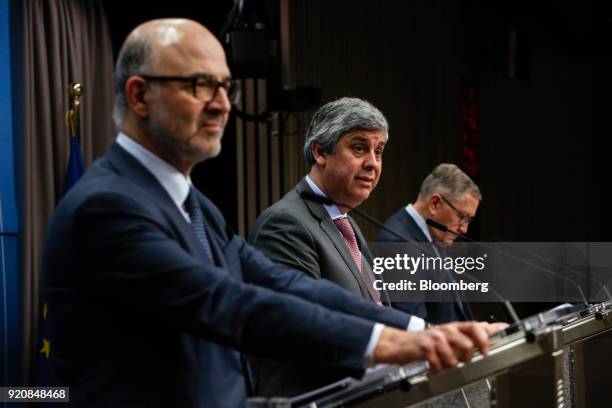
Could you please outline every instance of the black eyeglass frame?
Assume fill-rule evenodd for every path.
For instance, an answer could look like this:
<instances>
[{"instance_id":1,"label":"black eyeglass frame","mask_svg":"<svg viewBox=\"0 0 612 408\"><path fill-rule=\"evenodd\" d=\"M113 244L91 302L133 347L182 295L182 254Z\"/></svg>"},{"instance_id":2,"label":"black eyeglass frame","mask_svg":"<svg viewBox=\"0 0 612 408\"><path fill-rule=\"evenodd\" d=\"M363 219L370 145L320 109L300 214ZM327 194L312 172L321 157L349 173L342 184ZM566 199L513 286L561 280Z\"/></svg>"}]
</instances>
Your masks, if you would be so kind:
<instances>
[{"instance_id":1,"label":"black eyeglass frame","mask_svg":"<svg viewBox=\"0 0 612 408\"><path fill-rule=\"evenodd\" d=\"M169 81L186 82L191 83L192 93L195 98L205 103L209 103L216 98L218 91L220 87L224 88L226 92L231 104L235 104L239 102L240 96L240 87L237 80L230 79L218 80L210 75L202 74L190 76L157 76L153 75L139 74L139 76L148 81L154 81L165 82ZM214 86L214 90L210 99L206 100L197 97L197 83L202 80L205 81Z\"/></svg>"},{"instance_id":2,"label":"black eyeglass frame","mask_svg":"<svg viewBox=\"0 0 612 408\"><path fill-rule=\"evenodd\" d=\"M441 194L437 193L446 204L455 211L459 218L461 224L469 225L470 223L474 221L475 217L471 217L467 215L458 209L448 200Z\"/></svg>"}]
</instances>

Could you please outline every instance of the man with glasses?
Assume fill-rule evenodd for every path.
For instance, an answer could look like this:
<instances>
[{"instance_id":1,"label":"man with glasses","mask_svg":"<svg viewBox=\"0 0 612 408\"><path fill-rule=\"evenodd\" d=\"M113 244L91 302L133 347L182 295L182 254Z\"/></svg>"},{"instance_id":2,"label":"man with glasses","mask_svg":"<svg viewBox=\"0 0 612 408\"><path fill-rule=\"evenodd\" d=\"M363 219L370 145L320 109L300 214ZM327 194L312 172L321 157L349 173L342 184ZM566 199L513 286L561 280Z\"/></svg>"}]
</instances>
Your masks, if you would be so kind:
<instances>
[{"instance_id":1,"label":"man with glasses","mask_svg":"<svg viewBox=\"0 0 612 408\"><path fill-rule=\"evenodd\" d=\"M434 255L446 257L445 248L453 244L457 236L449 232L444 232L427 225L426 220L431 219L455 232L466 234L469 226L475 215L482 197L478 187L471 178L455 165L443 163L437 166L423 181L416 202L400 209L386 221L385 225L402 236L403 240L385 229L379 231L377 242L400 242L406 240L414 242L435 243L430 248ZM460 293L455 292L453 302L429 301L425 297L422 302L395 302L395 307L422 318L431 323L442 323L459 320L472 320L472 315L468 305L464 302ZM454 280L454 272L449 270L439 271L441 279Z\"/></svg>"},{"instance_id":2,"label":"man with glasses","mask_svg":"<svg viewBox=\"0 0 612 408\"><path fill-rule=\"evenodd\" d=\"M411 316L358 299L329 282L312 280L303 274L272 262L231 231L217 207L191 185L190 173L194 165L220 153L222 136L236 92L221 44L204 26L187 19L164 19L145 22L130 33L120 51L116 69L115 122L120 132L108 151L61 200L50 224L45 252L45 288L50 310L50 327L54 342L51 360L61 383L70 387L70 406L108 407L243 407L248 393L249 374L240 353L244 351L258 355L298 361L318 361L361 374L366 363L405 363L425 359L435 371L469 360L475 344L487 352L487 336L496 326L460 323L414 333L405 331Z\"/></svg>"}]
</instances>

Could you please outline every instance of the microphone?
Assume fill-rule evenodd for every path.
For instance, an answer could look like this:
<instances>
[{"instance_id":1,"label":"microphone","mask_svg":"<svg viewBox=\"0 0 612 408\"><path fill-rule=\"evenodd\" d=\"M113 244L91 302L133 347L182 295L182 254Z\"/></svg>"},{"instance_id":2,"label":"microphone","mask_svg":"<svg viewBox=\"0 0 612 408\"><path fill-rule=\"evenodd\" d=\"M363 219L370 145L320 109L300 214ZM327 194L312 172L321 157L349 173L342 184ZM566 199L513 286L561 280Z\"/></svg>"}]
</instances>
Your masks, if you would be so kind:
<instances>
[{"instance_id":1,"label":"microphone","mask_svg":"<svg viewBox=\"0 0 612 408\"><path fill-rule=\"evenodd\" d=\"M556 262L546 258L534 252L528 250L512 243L498 238L493 241L505 243L509 245L516 249L539 259L549 264L557 266L561 268L566 271L573 273L575 275L587 278L589 280L594 283L602 289L610 301L612 300L612 296L608 290L606 285L601 281L594 278L590 276L585 273L572 269Z\"/></svg>"},{"instance_id":2,"label":"microphone","mask_svg":"<svg viewBox=\"0 0 612 408\"><path fill-rule=\"evenodd\" d=\"M412 246L415 249L422 252L428 256L433 257L438 257L439 255L422 248L399 232L398 232L364 212L355 208L341 203L337 203L327 197L323 196L307 191L304 191L299 194L304 199L326 205L335 205L347 208L359 215L363 218L383 229L396 237ZM504 298L498 291L491 287L488 287L499 301L503 304L512 320L517 326L520 325L520 320L510 301ZM467 277L474 282L484 283L465 271L462 275Z\"/></svg>"},{"instance_id":3,"label":"microphone","mask_svg":"<svg viewBox=\"0 0 612 408\"><path fill-rule=\"evenodd\" d=\"M397 237L405 241L405 238L401 234L386 226L382 223L374 218L370 216L366 213L356 208L340 203L335 202L328 198L308 191L304 191L299 194L304 199L326 205L334 205L349 208L349 210L354 212L367 220Z\"/></svg>"},{"instance_id":4,"label":"microphone","mask_svg":"<svg viewBox=\"0 0 612 408\"><path fill-rule=\"evenodd\" d=\"M532 263L500 249L483 243L472 239L464 235L450 229L445 225L439 223L428 217L425 222L430 226L444 232L449 233L463 239L476 244L482 247L495 251L520 262L553 275L561 278L567 281L577 289L581 298L588 308L589 304L580 285L579 285L567 277L548 269Z\"/></svg>"},{"instance_id":5,"label":"microphone","mask_svg":"<svg viewBox=\"0 0 612 408\"><path fill-rule=\"evenodd\" d=\"M449 230L447 226L439 223L430 218L427 218L426 221L427 225L429 225L443 232L449 232L456 236L461 237L461 234L454 232Z\"/></svg>"}]
</instances>

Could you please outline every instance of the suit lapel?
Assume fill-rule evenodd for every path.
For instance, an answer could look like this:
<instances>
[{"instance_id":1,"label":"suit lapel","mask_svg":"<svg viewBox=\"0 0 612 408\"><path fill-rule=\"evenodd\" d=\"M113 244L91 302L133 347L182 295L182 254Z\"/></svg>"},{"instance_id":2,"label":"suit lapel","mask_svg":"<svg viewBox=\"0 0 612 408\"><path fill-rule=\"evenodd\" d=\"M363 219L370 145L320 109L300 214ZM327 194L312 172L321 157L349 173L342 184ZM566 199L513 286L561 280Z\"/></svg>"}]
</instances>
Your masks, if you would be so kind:
<instances>
[{"instance_id":1,"label":"suit lapel","mask_svg":"<svg viewBox=\"0 0 612 408\"><path fill-rule=\"evenodd\" d=\"M367 242L360 229L354 220L349 216L348 218L355 233L358 245L360 249L362 256L362 266L363 270L369 277L371 282L373 282L377 279L374 275L371 267L373 260L373 256L368 247ZM367 287L366 290L369 298L374 301L376 300L372 296L371 292ZM383 291L378 291L382 298ZM388 298L385 292L384 299Z\"/></svg>"},{"instance_id":2,"label":"suit lapel","mask_svg":"<svg viewBox=\"0 0 612 408\"><path fill-rule=\"evenodd\" d=\"M455 298L455 302L453 302L457 315L462 317L464 320L468 320L468 315L472 316L465 301L465 299L460 291L452 291ZM444 272L449 276L445 277L451 281L449 282L456 282L454 275L454 270L444 269ZM442 258L445 258L449 255L443 247L438 248L439 253Z\"/></svg>"},{"instance_id":3,"label":"suit lapel","mask_svg":"<svg viewBox=\"0 0 612 408\"><path fill-rule=\"evenodd\" d=\"M363 295L371 299L368 289L363 287L363 281L359 270L340 232L322 204L309 200L303 200L311 213L319 222L320 227L326 234L337 250L346 265L358 283ZM296 192L299 194L303 192L312 192L307 182L303 178L296 187Z\"/></svg>"},{"instance_id":4,"label":"suit lapel","mask_svg":"<svg viewBox=\"0 0 612 408\"><path fill-rule=\"evenodd\" d=\"M418 242L429 242L431 249L437 253L442 257L446 257L446 251L442 248L437 247L432 243L428 239L411 215L403 208L401 215L400 220L404 229ZM453 303L457 316L462 316L464 320L472 320L472 315L468 305L463 297L461 293L454 292L456 299ZM444 274L449 271L444 270Z\"/></svg>"},{"instance_id":5,"label":"suit lapel","mask_svg":"<svg viewBox=\"0 0 612 408\"><path fill-rule=\"evenodd\" d=\"M320 226L330 239L338 251L344 262L358 283L363 295L371 299L369 292L364 286L362 277L357 265L352 255L334 222L329 218L326 220L321 220ZM362 255L362 263L364 257Z\"/></svg>"},{"instance_id":6,"label":"suit lapel","mask_svg":"<svg viewBox=\"0 0 612 408\"><path fill-rule=\"evenodd\" d=\"M425 235L414 219L412 217L404 208L401 211L400 221L403 227L411 237L413 237L415 241L420 242L429 242L428 238Z\"/></svg>"},{"instance_id":7,"label":"suit lapel","mask_svg":"<svg viewBox=\"0 0 612 408\"><path fill-rule=\"evenodd\" d=\"M169 218L177 234L180 241L187 249L192 254L207 262L209 262L207 257L198 239L190 225L180 212L171 198L152 173L147 170L144 166L128 153L115 142L110 145L106 158L109 162L117 171L117 172L148 192L151 196L151 201L156 203Z\"/></svg>"},{"instance_id":8,"label":"suit lapel","mask_svg":"<svg viewBox=\"0 0 612 408\"><path fill-rule=\"evenodd\" d=\"M371 265L372 259L372 255L367 245L367 241L366 241L364 236L359 227L356 223L353 218L349 216L348 219L355 233L358 245L362 254Z\"/></svg>"}]
</instances>

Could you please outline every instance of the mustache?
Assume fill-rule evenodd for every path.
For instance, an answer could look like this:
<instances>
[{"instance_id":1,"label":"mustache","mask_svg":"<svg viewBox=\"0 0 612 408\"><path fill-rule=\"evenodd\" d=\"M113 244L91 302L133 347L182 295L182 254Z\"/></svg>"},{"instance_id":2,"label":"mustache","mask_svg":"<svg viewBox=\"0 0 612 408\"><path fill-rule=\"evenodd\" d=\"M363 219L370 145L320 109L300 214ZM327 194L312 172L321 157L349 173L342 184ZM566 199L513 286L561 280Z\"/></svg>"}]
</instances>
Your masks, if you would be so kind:
<instances>
[{"instance_id":1,"label":"mustache","mask_svg":"<svg viewBox=\"0 0 612 408\"><path fill-rule=\"evenodd\" d=\"M200 122L200 125L211 124L215 124L224 125L226 121L223 119L225 119L223 114L219 113L220 114L208 114L204 116Z\"/></svg>"}]
</instances>

